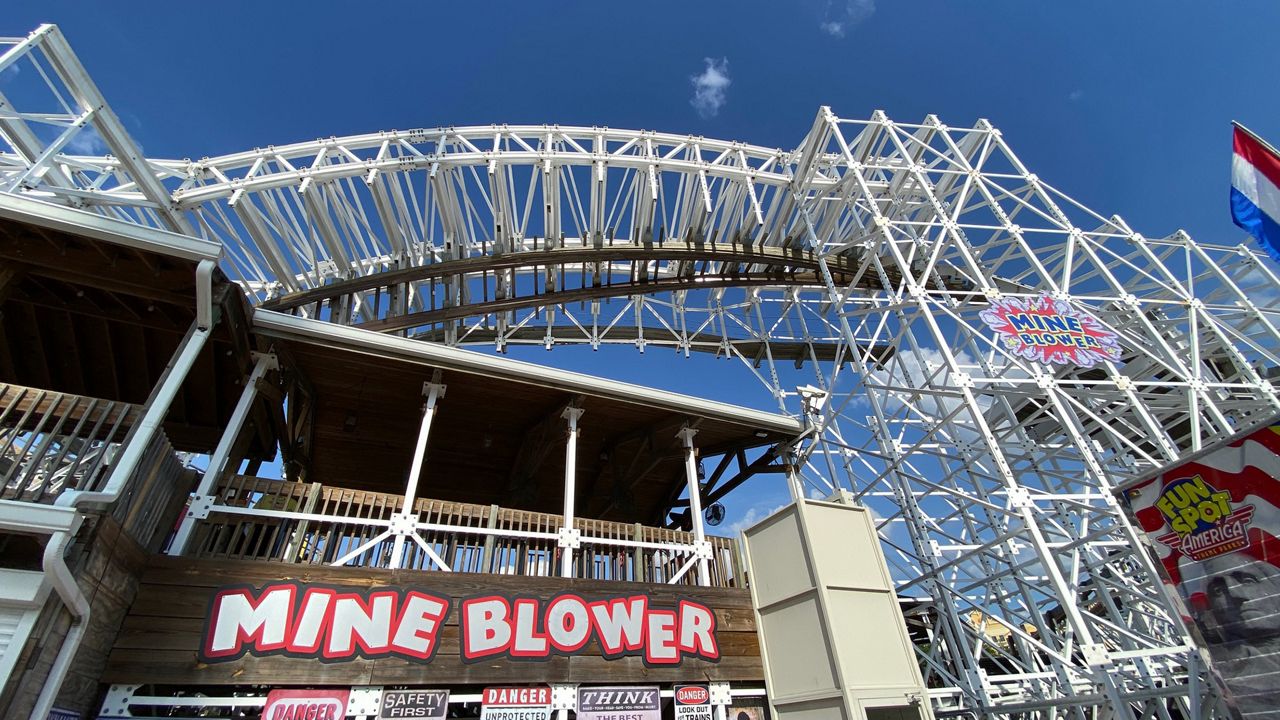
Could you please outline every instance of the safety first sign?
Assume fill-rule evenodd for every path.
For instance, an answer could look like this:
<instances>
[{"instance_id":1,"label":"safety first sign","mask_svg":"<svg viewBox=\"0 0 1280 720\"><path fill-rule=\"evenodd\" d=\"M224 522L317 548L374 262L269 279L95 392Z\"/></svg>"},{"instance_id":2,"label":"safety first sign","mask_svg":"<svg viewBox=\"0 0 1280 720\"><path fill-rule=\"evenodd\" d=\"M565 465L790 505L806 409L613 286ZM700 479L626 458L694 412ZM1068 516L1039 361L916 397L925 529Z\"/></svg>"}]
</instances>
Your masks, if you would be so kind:
<instances>
[{"instance_id":1,"label":"safety first sign","mask_svg":"<svg viewBox=\"0 0 1280 720\"><path fill-rule=\"evenodd\" d=\"M675 720L712 720L712 707L710 701L709 687L705 685L676 685L674 689L674 702Z\"/></svg>"}]
</instances>

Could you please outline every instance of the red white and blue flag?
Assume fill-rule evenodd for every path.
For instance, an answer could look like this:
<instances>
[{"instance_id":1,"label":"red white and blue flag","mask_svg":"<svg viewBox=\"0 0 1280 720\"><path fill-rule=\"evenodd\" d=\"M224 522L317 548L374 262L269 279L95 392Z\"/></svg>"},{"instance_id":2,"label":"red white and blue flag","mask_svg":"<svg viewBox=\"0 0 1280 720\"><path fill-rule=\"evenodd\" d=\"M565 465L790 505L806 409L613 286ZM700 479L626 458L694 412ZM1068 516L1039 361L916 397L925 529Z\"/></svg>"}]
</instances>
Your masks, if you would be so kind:
<instances>
[{"instance_id":1,"label":"red white and blue flag","mask_svg":"<svg viewBox=\"0 0 1280 720\"><path fill-rule=\"evenodd\" d=\"M1230 195L1232 215L1235 224L1244 229L1257 239L1273 259L1280 261L1280 154L1271 146L1236 123L1233 136L1232 186Z\"/></svg>"}]
</instances>

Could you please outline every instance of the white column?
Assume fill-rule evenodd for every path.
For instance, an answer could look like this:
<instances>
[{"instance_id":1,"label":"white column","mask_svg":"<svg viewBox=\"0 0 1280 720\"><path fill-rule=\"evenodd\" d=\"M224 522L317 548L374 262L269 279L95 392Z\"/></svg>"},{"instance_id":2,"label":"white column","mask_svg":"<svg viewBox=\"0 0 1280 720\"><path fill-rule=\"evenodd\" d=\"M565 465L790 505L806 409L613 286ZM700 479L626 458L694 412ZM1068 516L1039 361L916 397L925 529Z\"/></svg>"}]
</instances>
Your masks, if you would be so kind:
<instances>
[{"instance_id":1,"label":"white column","mask_svg":"<svg viewBox=\"0 0 1280 720\"><path fill-rule=\"evenodd\" d=\"M793 450L787 449L783 454L783 458L786 465L786 477L791 496L794 502L798 502L805 499L806 495L803 487L803 483L799 473L799 460L796 454Z\"/></svg>"},{"instance_id":2,"label":"white column","mask_svg":"<svg viewBox=\"0 0 1280 720\"><path fill-rule=\"evenodd\" d=\"M166 554L177 556L185 553L197 520L207 517L214 500L209 494L214 484L224 471L233 445L238 437L256 398L258 383L267 372L278 367L277 360L272 353L257 354L253 370L245 382L238 402L214 452L210 457L207 468L198 484L177 532Z\"/></svg>"},{"instance_id":3,"label":"white column","mask_svg":"<svg viewBox=\"0 0 1280 720\"><path fill-rule=\"evenodd\" d=\"M686 426L676 434L683 442L685 450L685 465L692 526L699 555L697 567L699 585L705 587L710 585L709 568L709 548L705 539L704 521L700 495L701 489L698 478L696 450L693 444L693 436L697 433L696 429Z\"/></svg>"},{"instance_id":4,"label":"white column","mask_svg":"<svg viewBox=\"0 0 1280 720\"><path fill-rule=\"evenodd\" d=\"M579 547L580 533L574 526L576 490L576 450L578 434L578 421L585 410L571 405L565 409L561 416L568 421L569 430L566 447L564 490L563 521L558 545L561 550L561 577L568 577L572 576L574 551Z\"/></svg>"},{"instance_id":5,"label":"white column","mask_svg":"<svg viewBox=\"0 0 1280 720\"><path fill-rule=\"evenodd\" d=\"M406 531L412 531L412 523L416 523L416 517L413 511L432 421L437 409L438 400L444 396L446 386L442 384L440 370L435 370L431 382L424 385L424 392L427 397L423 407L423 413L402 503L399 523L392 527L397 529L393 544L391 567L398 568L402 560Z\"/></svg>"}]
</instances>

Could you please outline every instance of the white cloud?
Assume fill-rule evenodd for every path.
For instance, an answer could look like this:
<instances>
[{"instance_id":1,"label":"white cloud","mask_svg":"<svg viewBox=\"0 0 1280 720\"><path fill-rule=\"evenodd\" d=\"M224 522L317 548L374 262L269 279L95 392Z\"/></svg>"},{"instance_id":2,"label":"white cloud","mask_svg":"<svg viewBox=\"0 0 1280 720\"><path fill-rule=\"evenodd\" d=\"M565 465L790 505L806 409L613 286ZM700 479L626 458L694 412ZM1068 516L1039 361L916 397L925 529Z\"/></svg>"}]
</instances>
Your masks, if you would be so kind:
<instances>
[{"instance_id":1,"label":"white cloud","mask_svg":"<svg viewBox=\"0 0 1280 720\"><path fill-rule=\"evenodd\" d=\"M92 155L97 156L107 154L108 150L106 143L93 126L87 125L78 132L63 148L68 155Z\"/></svg>"},{"instance_id":2,"label":"white cloud","mask_svg":"<svg viewBox=\"0 0 1280 720\"><path fill-rule=\"evenodd\" d=\"M1084 97L1084 93L1081 89L1077 89L1070 92L1068 96L1068 99L1073 102L1078 101Z\"/></svg>"},{"instance_id":3,"label":"white cloud","mask_svg":"<svg viewBox=\"0 0 1280 720\"><path fill-rule=\"evenodd\" d=\"M748 509L744 515L739 519L725 527L729 535L735 537L741 532L751 527L781 509L786 505L782 504L770 507L768 504L754 506Z\"/></svg>"},{"instance_id":4,"label":"white cloud","mask_svg":"<svg viewBox=\"0 0 1280 720\"><path fill-rule=\"evenodd\" d=\"M875 0L827 0L819 26L821 30L827 34L837 38L842 38L850 30L870 17L875 11Z\"/></svg>"},{"instance_id":5,"label":"white cloud","mask_svg":"<svg viewBox=\"0 0 1280 720\"><path fill-rule=\"evenodd\" d=\"M700 74L690 76L690 82L695 92L690 103L702 117L708 118L716 116L727 100L727 91L731 83L727 58L704 58L705 68Z\"/></svg>"}]
</instances>

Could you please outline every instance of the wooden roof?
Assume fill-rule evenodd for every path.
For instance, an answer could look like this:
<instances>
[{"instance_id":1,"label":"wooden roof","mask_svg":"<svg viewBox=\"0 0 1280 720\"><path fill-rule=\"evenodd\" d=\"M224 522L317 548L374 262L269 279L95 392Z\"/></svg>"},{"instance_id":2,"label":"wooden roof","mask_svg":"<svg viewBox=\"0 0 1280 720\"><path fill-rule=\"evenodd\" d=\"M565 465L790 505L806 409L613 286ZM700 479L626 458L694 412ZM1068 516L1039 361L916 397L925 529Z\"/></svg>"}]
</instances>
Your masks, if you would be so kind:
<instances>
[{"instance_id":1,"label":"wooden roof","mask_svg":"<svg viewBox=\"0 0 1280 720\"><path fill-rule=\"evenodd\" d=\"M255 315L256 333L284 350L281 359L304 376L313 393L314 413L307 480L333 485L395 493L405 486L424 405L424 386L438 369L446 389L432 424L419 496L552 512L562 509L567 428L562 412L573 402L582 408L577 454L577 513L585 517L663 525L667 509L685 485L684 454L677 433L686 422L696 426L695 444L704 455L779 443L799 434L799 422L788 418L487 356L470 351L433 347L431 357L406 357L329 339L262 329L263 311ZM291 318L289 322L328 330L334 326ZM372 333L333 328L357 340ZM467 363L483 361L484 367L469 367Z\"/></svg>"},{"instance_id":2,"label":"wooden roof","mask_svg":"<svg viewBox=\"0 0 1280 720\"><path fill-rule=\"evenodd\" d=\"M798 435L802 425L791 418L428 343L259 310L251 314L241 290L218 272L215 276L215 299L221 319L173 404L164 428L176 449L207 454L218 443L253 362L251 350L276 350L282 367L262 384L245 442L235 450L254 461L274 458L278 438L287 438L284 456L292 476L331 485L396 493L404 487L421 418L424 386L438 369L447 388L432 428L420 496L557 513L562 505L567 430L562 411L573 402L583 409L577 456L577 513L586 517L661 525L684 485L683 451L676 433L687 423L698 428L695 444L703 455L777 444ZM16 196L0 196L0 381L96 398L144 405L195 317L195 270L198 260L217 255L215 244ZM304 387L308 405L305 434L296 431L301 408L289 388Z\"/></svg>"},{"instance_id":3,"label":"wooden roof","mask_svg":"<svg viewBox=\"0 0 1280 720\"><path fill-rule=\"evenodd\" d=\"M6 197L0 203L0 381L59 392L144 405L195 317L195 258L177 255L145 237L159 232L58 206ZM216 272L215 297L222 319L173 404L164 428L177 449L205 453L214 447L240 393L239 383L250 363L246 305L241 292ZM249 445L249 455L264 459L274 454L274 438L269 422L258 422L260 431Z\"/></svg>"}]
</instances>

